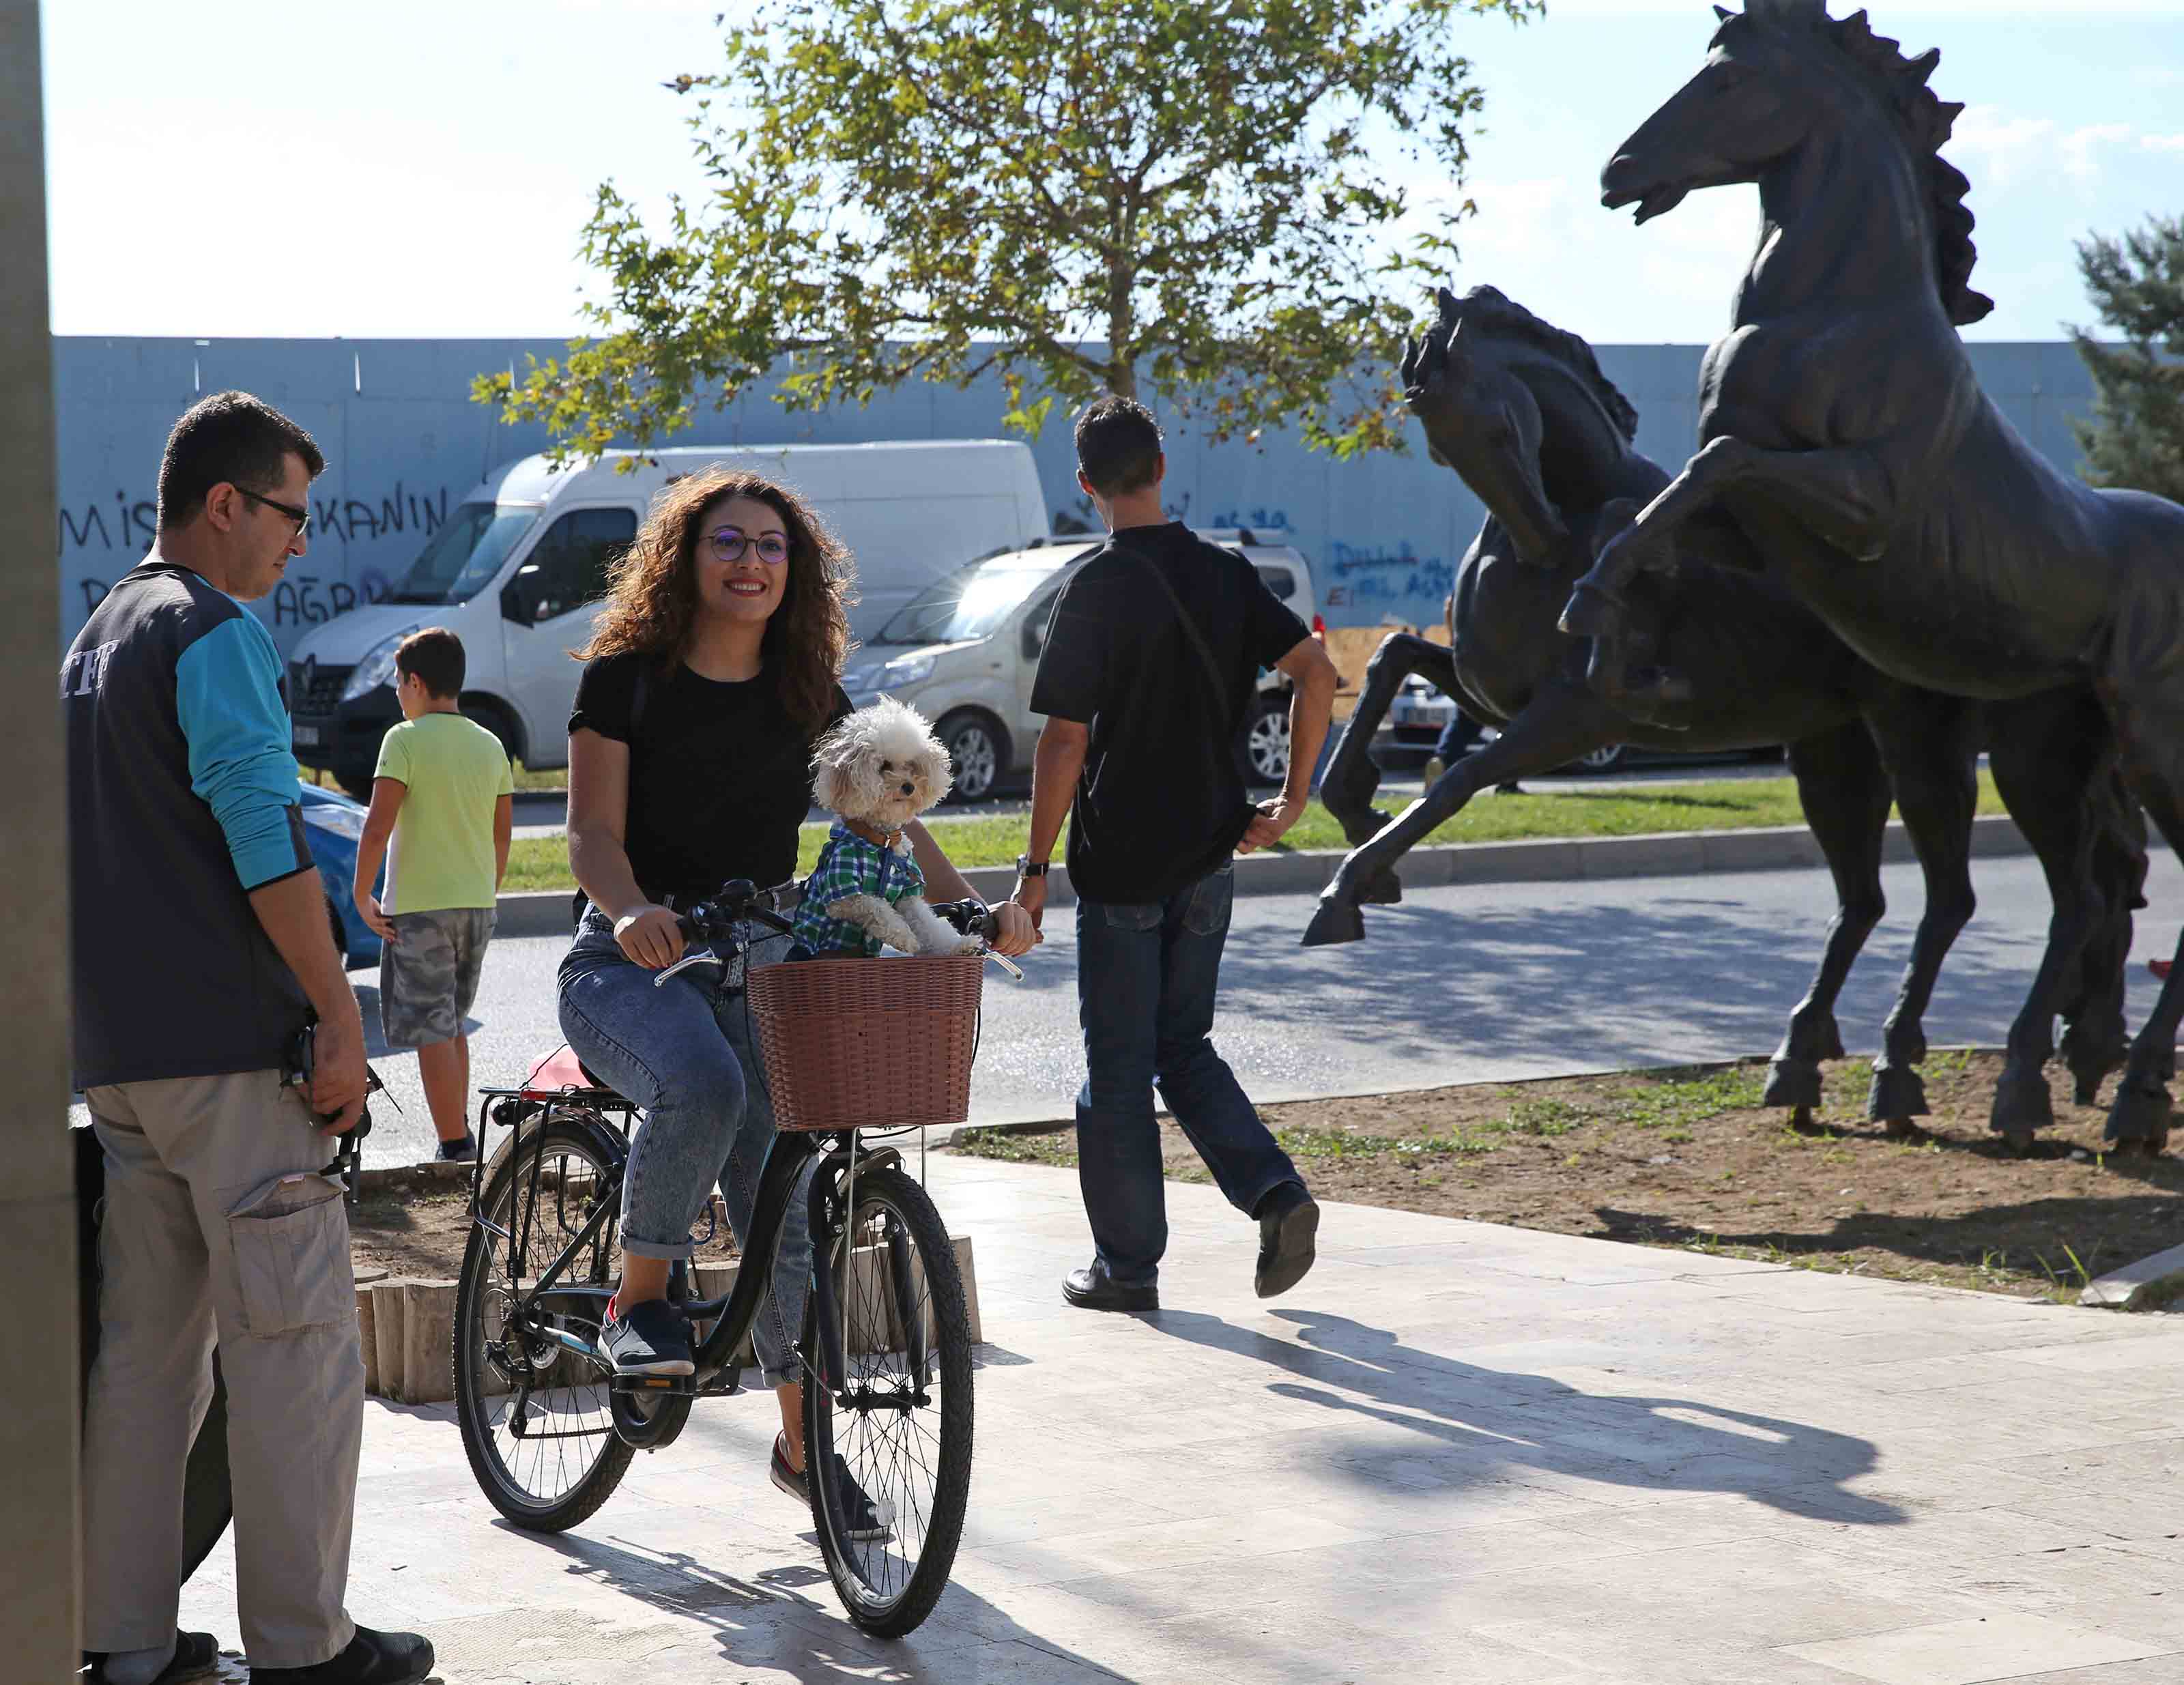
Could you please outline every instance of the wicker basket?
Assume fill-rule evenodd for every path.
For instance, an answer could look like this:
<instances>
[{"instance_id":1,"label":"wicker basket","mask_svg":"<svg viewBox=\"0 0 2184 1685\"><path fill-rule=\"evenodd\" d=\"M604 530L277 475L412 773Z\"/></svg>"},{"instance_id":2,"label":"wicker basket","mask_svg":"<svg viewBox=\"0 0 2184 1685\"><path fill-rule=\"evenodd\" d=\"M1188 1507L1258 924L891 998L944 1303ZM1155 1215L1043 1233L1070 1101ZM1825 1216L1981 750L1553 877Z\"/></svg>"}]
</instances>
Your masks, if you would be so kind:
<instances>
[{"instance_id":1,"label":"wicker basket","mask_svg":"<svg viewBox=\"0 0 2184 1685\"><path fill-rule=\"evenodd\" d=\"M765 1070L780 1129L799 1131L947 1126L966 1121L983 967L983 957L947 955L813 959L766 966L749 972L747 985Z\"/></svg>"}]
</instances>

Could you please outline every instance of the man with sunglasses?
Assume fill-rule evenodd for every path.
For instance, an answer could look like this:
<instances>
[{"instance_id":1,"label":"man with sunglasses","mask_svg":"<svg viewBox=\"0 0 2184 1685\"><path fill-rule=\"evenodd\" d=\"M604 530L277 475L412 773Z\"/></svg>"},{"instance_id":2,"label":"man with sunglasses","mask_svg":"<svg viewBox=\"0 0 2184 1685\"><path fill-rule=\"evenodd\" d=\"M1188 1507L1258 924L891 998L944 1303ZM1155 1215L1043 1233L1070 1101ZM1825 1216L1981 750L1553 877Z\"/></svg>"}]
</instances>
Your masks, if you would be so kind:
<instances>
[{"instance_id":1,"label":"man with sunglasses","mask_svg":"<svg viewBox=\"0 0 2184 1685\"><path fill-rule=\"evenodd\" d=\"M100 1241L100 1350L90 1379L84 1437L84 1634L92 1678L109 1685L148 1685L199 1677L218 1665L211 1635L177 1632L185 1461L210 1396L215 1338L227 1387L238 1611L255 1685L410 1685L430 1672L433 1652L421 1638L359 1629L343 1610L360 1439L363 1382L342 1185L320 1174L334 1136L354 1126L366 1092L361 1016L331 937L324 893L304 839L279 657L269 632L242 604L268 594L305 544L309 484L325 462L308 432L248 393L206 398L176 424L161 463L156 547L103 599L70 647L58 676L69 754L75 1070L103 1150L107 1187ZM316 1058L308 1094L283 1085L291 1048L315 1020Z\"/></svg>"}]
</instances>

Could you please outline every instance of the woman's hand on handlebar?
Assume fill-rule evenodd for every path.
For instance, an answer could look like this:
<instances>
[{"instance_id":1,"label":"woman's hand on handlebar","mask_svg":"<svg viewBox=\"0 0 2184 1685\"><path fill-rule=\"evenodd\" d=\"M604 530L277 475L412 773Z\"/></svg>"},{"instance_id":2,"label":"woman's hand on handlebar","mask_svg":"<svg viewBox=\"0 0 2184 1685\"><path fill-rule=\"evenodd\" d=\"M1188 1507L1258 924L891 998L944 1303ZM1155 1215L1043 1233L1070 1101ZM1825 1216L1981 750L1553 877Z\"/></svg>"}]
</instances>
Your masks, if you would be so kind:
<instances>
[{"instance_id":1,"label":"woman's hand on handlebar","mask_svg":"<svg viewBox=\"0 0 2184 1685\"><path fill-rule=\"evenodd\" d=\"M1028 910L1013 901L999 904L994 909L999 928L989 945L993 951L1006 957L1017 957L1026 954L1044 939Z\"/></svg>"},{"instance_id":2,"label":"woman's hand on handlebar","mask_svg":"<svg viewBox=\"0 0 2184 1685\"><path fill-rule=\"evenodd\" d=\"M683 954L684 936L676 915L666 908L649 903L639 905L615 920L614 935L624 954L632 961L649 969L660 970L674 963Z\"/></svg>"}]
</instances>

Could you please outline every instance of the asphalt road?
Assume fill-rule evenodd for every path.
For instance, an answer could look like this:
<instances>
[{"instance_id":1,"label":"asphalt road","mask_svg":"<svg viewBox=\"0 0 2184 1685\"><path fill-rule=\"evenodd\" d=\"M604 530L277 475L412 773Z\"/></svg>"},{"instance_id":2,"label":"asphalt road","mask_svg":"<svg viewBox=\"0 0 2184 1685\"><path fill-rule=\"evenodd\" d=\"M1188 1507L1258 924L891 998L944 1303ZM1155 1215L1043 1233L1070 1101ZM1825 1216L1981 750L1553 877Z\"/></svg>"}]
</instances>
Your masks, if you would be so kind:
<instances>
[{"instance_id":1,"label":"asphalt road","mask_svg":"<svg viewBox=\"0 0 2184 1685\"><path fill-rule=\"evenodd\" d=\"M1240 899L1227 951L1216 1042L1255 1098L1269 1100L1705 1060L1770 1052L1810 976L1833 898L1824 872L1799 871L1424 890L1401 908L1368 909L1365 943L1309 951L1296 945L1313 903L1301 895ZM1067 1117L1080 1079L1071 912L1061 909L1021 987L992 971L972 1102L978 1122ZM2036 862L2020 857L1976 862L1981 910L1950 957L1926 1023L1934 1044L1999 1043L2044 945L2048 906ZM511 1083L558 1041L553 978L564 943L554 937L495 943L471 1030L475 1082ZM1886 873L1892 909L1847 988L1839 1020L1853 1052L1874 1049L1922 900L1914 867ZM424 1154L432 1135L412 1054L387 1055L375 1043L374 1059L400 1109L382 1105L366 1162L408 1162ZM2133 1023L2150 1007L2154 987L2142 960L2171 948L2184 875L2164 851L2157 854L2131 975ZM352 974L374 1035L379 1011L373 972Z\"/></svg>"}]
</instances>

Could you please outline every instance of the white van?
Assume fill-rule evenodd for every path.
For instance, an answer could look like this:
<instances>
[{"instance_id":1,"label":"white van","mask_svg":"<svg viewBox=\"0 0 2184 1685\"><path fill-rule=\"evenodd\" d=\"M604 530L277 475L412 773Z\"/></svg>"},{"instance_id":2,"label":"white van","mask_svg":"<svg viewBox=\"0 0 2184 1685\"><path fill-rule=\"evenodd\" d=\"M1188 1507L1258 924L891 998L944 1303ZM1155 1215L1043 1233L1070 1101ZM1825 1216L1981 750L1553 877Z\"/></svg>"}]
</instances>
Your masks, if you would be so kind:
<instances>
[{"instance_id":1,"label":"white van","mask_svg":"<svg viewBox=\"0 0 2184 1685\"><path fill-rule=\"evenodd\" d=\"M988 795L1003 778L1028 770L1042 721L1029 708L1034 681L1057 600L1067 580L1104 538L1050 537L1036 546L977 561L904 607L857 651L842 681L854 705L865 706L883 693L911 704L931 720L951 755L956 799L975 800ZM1279 673L1266 672L1243 730L1246 775L1261 785L1279 785L1287 776L1289 759L1289 683ZM1314 635L1323 636L1308 564L1293 548L1260 544L1248 531L1201 531L1198 536L1240 552Z\"/></svg>"},{"instance_id":2,"label":"white van","mask_svg":"<svg viewBox=\"0 0 2184 1685\"><path fill-rule=\"evenodd\" d=\"M543 456L527 457L492 476L454 509L386 598L359 608L308 633L292 651L288 672L295 751L304 765L329 770L352 794L367 797L383 731L400 717L393 687L394 649L404 637L425 626L447 626L464 641L467 669L462 711L491 729L526 767L556 768L566 763L566 726L582 667L570 654L588 640L609 563L632 538L655 496L671 481L717 464L752 470L794 487L855 553L861 602L851 612L853 631L867 633L973 559L1022 546L1045 531L1045 504L1029 447L1012 441L933 441L840 446L682 447L641 453L634 472L616 470L625 452L555 473Z\"/></svg>"}]
</instances>

